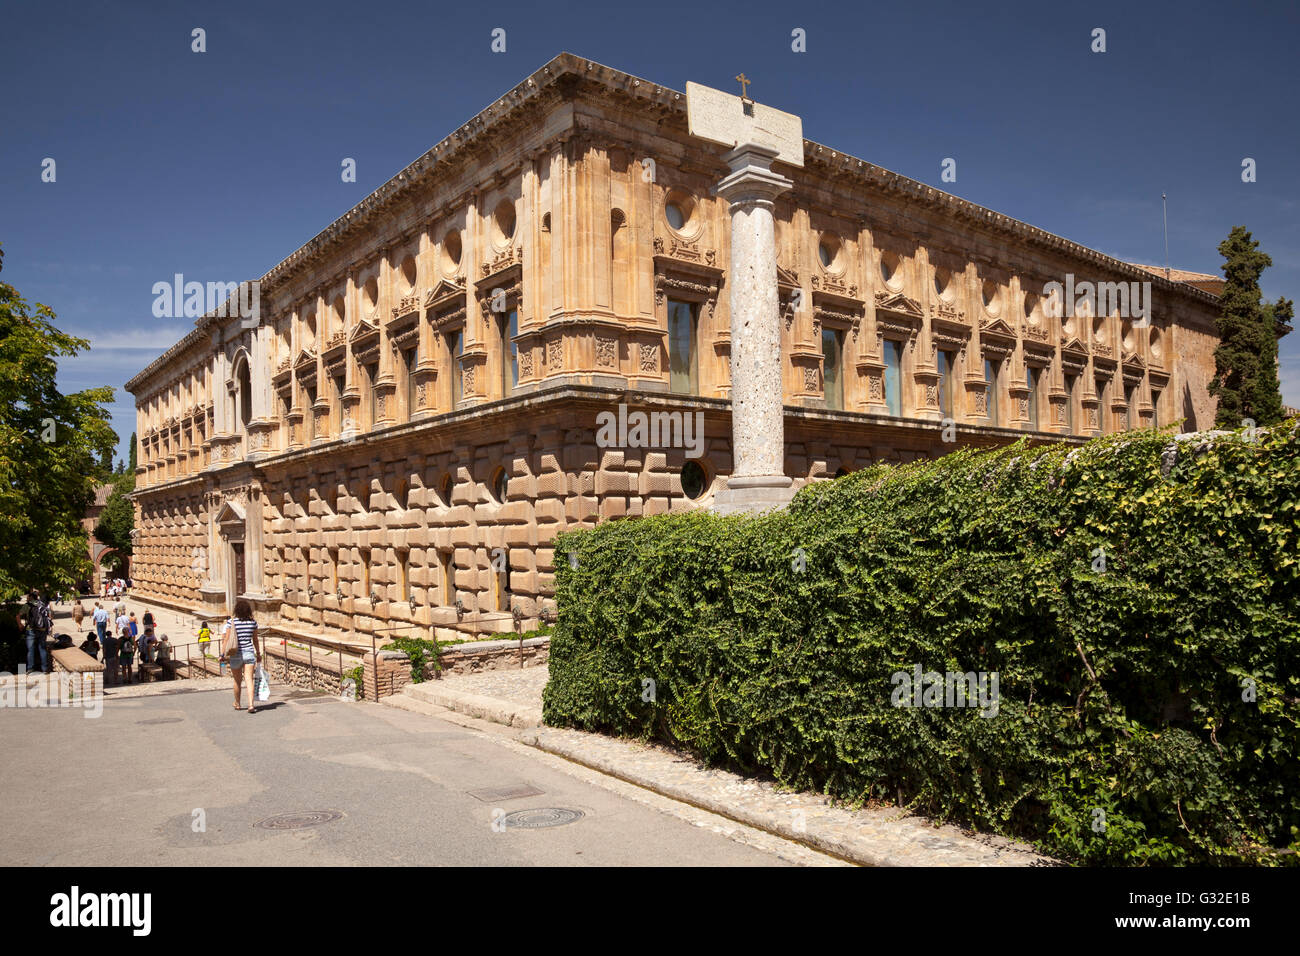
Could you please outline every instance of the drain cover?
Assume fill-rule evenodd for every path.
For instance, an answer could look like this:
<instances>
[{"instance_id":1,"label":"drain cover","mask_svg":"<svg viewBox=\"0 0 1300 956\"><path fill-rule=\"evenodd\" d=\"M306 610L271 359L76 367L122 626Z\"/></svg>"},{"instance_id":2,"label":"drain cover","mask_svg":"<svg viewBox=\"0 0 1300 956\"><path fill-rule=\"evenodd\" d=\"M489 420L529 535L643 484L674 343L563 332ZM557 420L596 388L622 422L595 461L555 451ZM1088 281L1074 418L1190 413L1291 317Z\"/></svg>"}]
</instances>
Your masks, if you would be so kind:
<instances>
[{"instance_id":1,"label":"drain cover","mask_svg":"<svg viewBox=\"0 0 1300 956\"><path fill-rule=\"evenodd\" d=\"M575 822L585 816L581 811L564 808L538 808L513 812L502 817L505 826L511 828L534 829L556 827Z\"/></svg>"},{"instance_id":2,"label":"drain cover","mask_svg":"<svg viewBox=\"0 0 1300 956\"><path fill-rule=\"evenodd\" d=\"M279 814L258 822L254 826L258 828L271 829L299 829L317 826L340 819L345 815L341 812L334 810L308 810Z\"/></svg>"},{"instance_id":3,"label":"drain cover","mask_svg":"<svg viewBox=\"0 0 1300 956\"><path fill-rule=\"evenodd\" d=\"M183 718L177 717L162 717L137 721L136 723L144 725L164 724L178 722L182 722Z\"/></svg>"},{"instance_id":4,"label":"drain cover","mask_svg":"<svg viewBox=\"0 0 1300 956\"><path fill-rule=\"evenodd\" d=\"M530 785L524 784L515 786L496 788L490 788L467 791L468 795L486 803L504 801L526 797L542 795L542 791Z\"/></svg>"}]
</instances>

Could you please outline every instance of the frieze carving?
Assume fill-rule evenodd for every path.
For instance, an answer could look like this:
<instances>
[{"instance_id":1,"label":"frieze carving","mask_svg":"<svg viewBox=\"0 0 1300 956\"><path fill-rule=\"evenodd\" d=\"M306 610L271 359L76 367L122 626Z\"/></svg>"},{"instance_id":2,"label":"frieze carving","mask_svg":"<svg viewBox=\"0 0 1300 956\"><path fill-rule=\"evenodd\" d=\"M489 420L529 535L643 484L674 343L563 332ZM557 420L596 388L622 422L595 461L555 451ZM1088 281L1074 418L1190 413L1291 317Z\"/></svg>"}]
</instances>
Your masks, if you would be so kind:
<instances>
[{"instance_id":1,"label":"frieze carving","mask_svg":"<svg viewBox=\"0 0 1300 956\"><path fill-rule=\"evenodd\" d=\"M883 381L881 375L871 375L868 379L868 388L870 401L879 402L883 401Z\"/></svg>"},{"instance_id":2,"label":"frieze carving","mask_svg":"<svg viewBox=\"0 0 1300 956\"><path fill-rule=\"evenodd\" d=\"M522 253L522 246L509 248L501 252L488 262L483 263L480 269L481 276L487 277L517 264L522 265L523 258Z\"/></svg>"},{"instance_id":3,"label":"frieze carving","mask_svg":"<svg viewBox=\"0 0 1300 956\"><path fill-rule=\"evenodd\" d=\"M519 368L521 378L528 378L533 376L533 356L532 351L527 349L519 352L518 355Z\"/></svg>"},{"instance_id":4,"label":"frieze carving","mask_svg":"<svg viewBox=\"0 0 1300 956\"><path fill-rule=\"evenodd\" d=\"M858 294L858 288L856 284L846 284L843 278L831 275L820 276L815 274L810 279L813 290L823 291L845 295L856 298Z\"/></svg>"},{"instance_id":5,"label":"frieze carving","mask_svg":"<svg viewBox=\"0 0 1300 956\"><path fill-rule=\"evenodd\" d=\"M670 276L658 273L655 280L656 296L656 304L660 305L664 303L668 291L691 293L706 298L711 315L713 305L716 300L718 288L716 284L708 284L675 276Z\"/></svg>"},{"instance_id":6,"label":"frieze carving","mask_svg":"<svg viewBox=\"0 0 1300 956\"><path fill-rule=\"evenodd\" d=\"M603 336L596 336L596 358L598 366L613 367L617 362L617 344L615 338Z\"/></svg>"},{"instance_id":7,"label":"frieze carving","mask_svg":"<svg viewBox=\"0 0 1300 956\"><path fill-rule=\"evenodd\" d=\"M1040 342L1047 342L1049 337L1048 329L1041 327L1025 326L1024 331L1025 336Z\"/></svg>"},{"instance_id":8,"label":"frieze carving","mask_svg":"<svg viewBox=\"0 0 1300 956\"><path fill-rule=\"evenodd\" d=\"M468 394L473 393L475 386L475 365L469 365L463 368L463 393Z\"/></svg>"},{"instance_id":9,"label":"frieze carving","mask_svg":"<svg viewBox=\"0 0 1300 956\"><path fill-rule=\"evenodd\" d=\"M414 290L407 295L400 297L398 304L391 309L391 318L395 318L419 310L422 296L419 290Z\"/></svg>"},{"instance_id":10,"label":"frieze carving","mask_svg":"<svg viewBox=\"0 0 1300 956\"><path fill-rule=\"evenodd\" d=\"M938 408L938 388L937 383L925 383L925 401L927 407L934 408Z\"/></svg>"},{"instance_id":11,"label":"frieze carving","mask_svg":"<svg viewBox=\"0 0 1300 956\"><path fill-rule=\"evenodd\" d=\"M987 410L987 395L985 390L981 389L975 391L974 398L975 411L977 415L985 415Z\"/></svg>"},{"instance_id":12,"label":"frieze carving","mask_svg":"<svg viewBox=\"0 0 1300 956\"><path fill-rule=\"evenodd\" d=\"M556 368L562 365L563 357L563 344L561 340L555 339L547 343L547 364L552 368Z\"/></svg>"},{"instance_id":13,"label":"frieze carving","mask_svg":"<svg viewBox=\"0 0 1300 956\"><path fill-rule=\"evenodd\" d=\"M810 366L803 367L804 387L805 391L813 392L818 391L818 371L816 367Z\"/></svg>"},{"instance_id":14,"label":"frieze carving","mask_svg":"<svg viewBox=\"0 0 1300 956\"><path fill-rule=\"evenodd\" d=\"M650 343L639 343L639 366L641 371L646 372L658 372L658 363L659 349L657 345Z\"/></svg>"},{"instance_id":15,"label":"frieze carving","mask_svg":"<svg viewBox=\"0 0 1300 956\"><path fill-rule=\"evenodd\" d=\"M1106 357L1114 357L1114 350L1111 346L1095 343L1092 347L1093 354Z\"/></svg>"}]
</instances>

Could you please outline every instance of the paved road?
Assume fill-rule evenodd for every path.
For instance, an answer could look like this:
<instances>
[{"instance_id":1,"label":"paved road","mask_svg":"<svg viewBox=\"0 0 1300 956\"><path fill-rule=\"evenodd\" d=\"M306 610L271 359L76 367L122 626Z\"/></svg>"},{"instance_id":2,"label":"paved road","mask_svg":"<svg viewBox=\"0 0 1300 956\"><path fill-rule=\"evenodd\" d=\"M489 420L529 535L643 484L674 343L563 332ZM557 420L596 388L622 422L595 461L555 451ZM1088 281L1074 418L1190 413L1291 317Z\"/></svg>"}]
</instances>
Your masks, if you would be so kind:
<instances>
[{"instance_id":1,"label":"paved road","mask_svg":"<svg viewBox=\"0 0 1300 956\"><path fill-rule=\"evenodd\" d=\"M440 718L321 696L289 696L291 689L277 686L273 707L255 714L232 710L229 690L193 690L182 685L172 692L106 702L101 718L88 719L75 708L0 709L0 757L6 770L0 788L0 865L777 865L802 860L799 851L740 843L710 828L569 771L556 759ZM493 829L494 815L545 806L581 810L581 820L547 830ZM307 810L341 810L341 819L306 829L278 830L254 826L274 815ZM543 791L541 795L481 801L467 791L524 785ZM204 812L206 830L195 832L196 809Z\"/></svg>"}]
</instances>

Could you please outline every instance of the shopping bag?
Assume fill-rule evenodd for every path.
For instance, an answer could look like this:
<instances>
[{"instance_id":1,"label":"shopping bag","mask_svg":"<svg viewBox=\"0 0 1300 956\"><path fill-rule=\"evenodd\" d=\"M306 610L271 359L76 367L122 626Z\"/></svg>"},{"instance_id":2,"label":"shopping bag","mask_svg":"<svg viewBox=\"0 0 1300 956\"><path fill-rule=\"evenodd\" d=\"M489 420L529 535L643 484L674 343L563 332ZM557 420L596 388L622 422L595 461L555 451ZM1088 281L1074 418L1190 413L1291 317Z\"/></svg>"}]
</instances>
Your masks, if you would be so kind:
<instances>
[{"instance_id":1,"label":"shopping bag","mask_svg":"<svg viewBox=\"0 0 1300 956\"><path fill-rule=\"evenodd\" d=\"M266 670L259 664L256 669L255 681L256 693L256 698L258 702L264 702L269 700L270 694L270 685Z\"/></svg>"}]
</instances>

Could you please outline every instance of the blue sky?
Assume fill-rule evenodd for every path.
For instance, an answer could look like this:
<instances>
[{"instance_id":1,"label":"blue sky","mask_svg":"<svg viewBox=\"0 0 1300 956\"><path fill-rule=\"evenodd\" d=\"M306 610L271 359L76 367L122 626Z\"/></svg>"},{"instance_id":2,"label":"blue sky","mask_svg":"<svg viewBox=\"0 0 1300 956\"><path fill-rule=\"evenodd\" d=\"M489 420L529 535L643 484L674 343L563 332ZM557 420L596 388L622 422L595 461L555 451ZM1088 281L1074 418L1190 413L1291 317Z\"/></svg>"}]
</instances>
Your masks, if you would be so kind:
<instances>
[{"instance_id":1,"label":"blue sky","mask_svg":"<svg viewBox=\"0 0 1300 956\"><path fill-rule=\"evenodd\" d=\"M803 116L804 135L1125 260L1164 264L1160 193L1169 195L1169 247L1173 267L1219 273L1217 245L1236 223L1247 226L1276 263L1262 278L1265 297L1300 298L1300 127L1295 123L1300 74L1293 50L1300 37L1300 5L1293 3L883 4L850 1L796 6L768 2L464 4L54 3L7 7L0 73L0 239L5 251L3 279L56 311L61 327L92 340L93 350L60 367L66 390L106 384L118 389L113 421L124 445L134 427L133 402L121 385L188 330L188 320L154 319L152 285L180 273L207 281L257 278L418 155L557 53L565 50L680 90L688 79L730 90L742 69L752 79L751 96ZM1299 330L1281 343L1284 400L1300 406ZM340 182L342 158L357 159L357 183ZM1242 158L1257 160L1257 182L1241 182ZM190 51L194 27L206 30L207 53ZM940 182L945 157L957 161L957 182ZM1089 50L1095 27L1106 29L1106 53ZM506 30L506 53L490 52L493 29ZM57 161L57 182L40 181L45 157ZM791 51L791 32L806 31L807 53Z\"/></svg>"}]
</instances>

